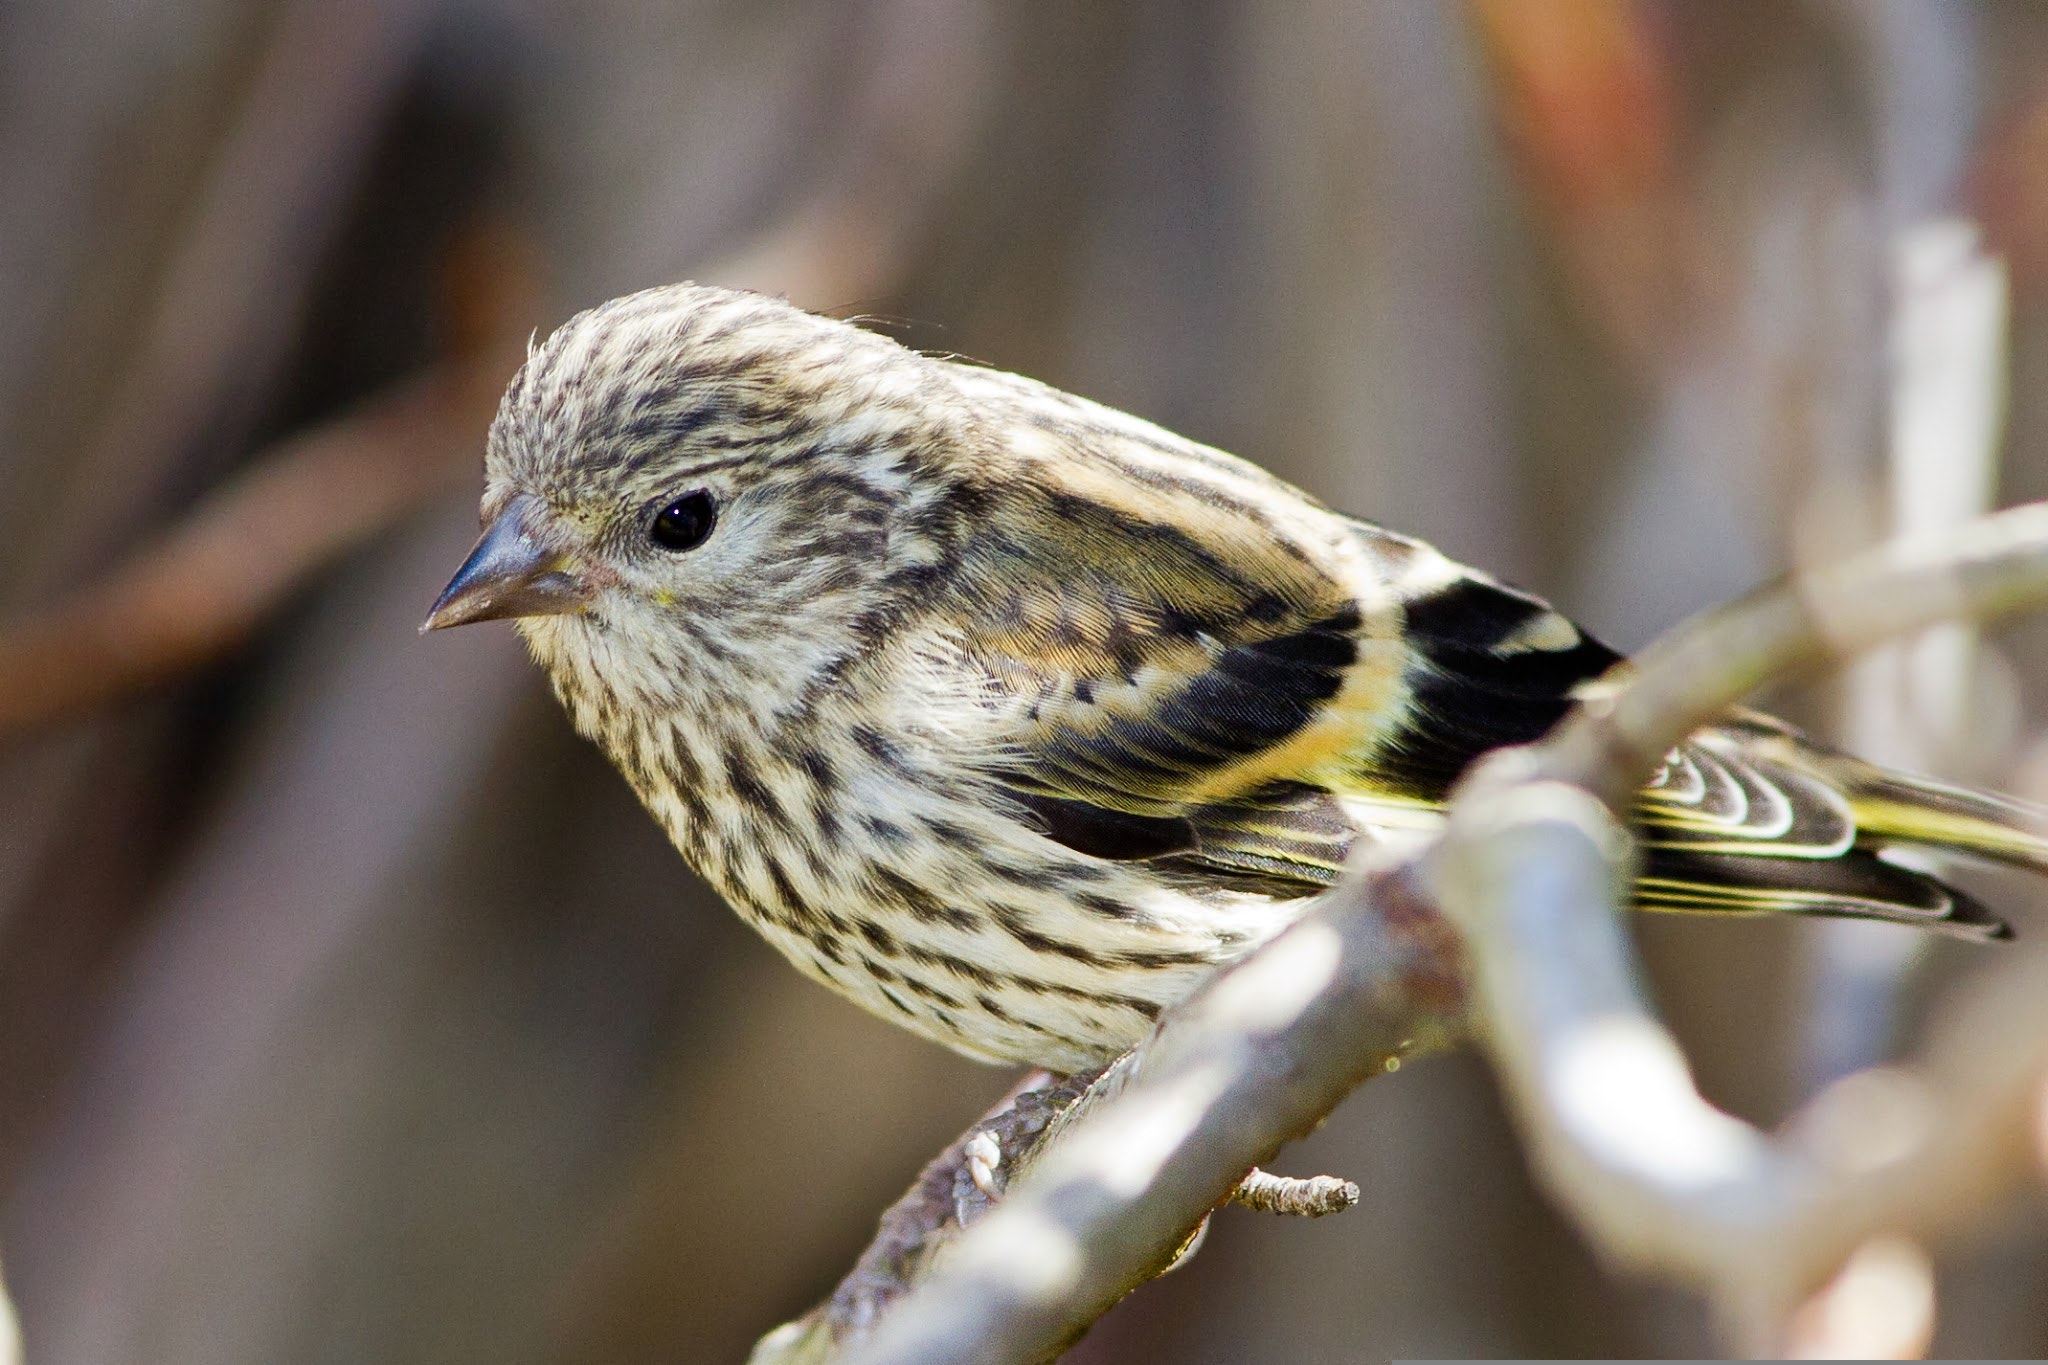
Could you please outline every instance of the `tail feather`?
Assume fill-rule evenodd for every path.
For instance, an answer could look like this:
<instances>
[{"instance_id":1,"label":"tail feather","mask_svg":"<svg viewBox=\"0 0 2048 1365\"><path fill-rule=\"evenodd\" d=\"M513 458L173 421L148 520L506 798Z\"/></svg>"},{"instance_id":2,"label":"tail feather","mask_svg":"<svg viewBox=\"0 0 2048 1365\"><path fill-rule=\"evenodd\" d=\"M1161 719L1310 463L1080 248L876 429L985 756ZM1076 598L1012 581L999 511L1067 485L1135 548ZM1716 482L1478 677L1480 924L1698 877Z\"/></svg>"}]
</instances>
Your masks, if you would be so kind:
<instances>
[{"instance_id":1,"label":"tail feather","mask_svg":"<svg viewBox=\"0 0 2048 1365\"><path fill-rule=\"evenodd\" d=\"M1879 769L1851 760L1852 770L1839 776L1858 825L1859 840L1881 847L1895 844L1961 852L2048 874L2048 812L2029 804L1916 776Z\"/></svg>"},{"instance_id":2,"label":"tail feather","mask_svg":"<svg viewBox=\"0 0 2048 1365\"><path fill-rule=\"evenodd\" d=\"M1950 885L1928 859L1950 856L1987 859L2048 875L2048 811L2017 801L1883 768L1817 744L1774 718L1744 711L1680 747L1644 794L1644 865L1637 901L1648 909L1729 914L1783 912L1883 920L1911 924L1978 939L2010 937L2010 930L1969 895Z\"/></svg>"},{"instance_id":3,"label":"tail feather","mask_svg":"<svg viewBox=\"0 0 2048 1365\"><path fill-rule=\"evenodd\" d=\"M2012 937L2010 928L1973 897L1928 873L1887 861L1875 851L1859 848L1827 859L1650 849L1636 889L1637 903L1646 909L1696 913L1731 914L1787 913L1876 920L1906 924L1979 941Z\"/></svg>"}]
</instances>

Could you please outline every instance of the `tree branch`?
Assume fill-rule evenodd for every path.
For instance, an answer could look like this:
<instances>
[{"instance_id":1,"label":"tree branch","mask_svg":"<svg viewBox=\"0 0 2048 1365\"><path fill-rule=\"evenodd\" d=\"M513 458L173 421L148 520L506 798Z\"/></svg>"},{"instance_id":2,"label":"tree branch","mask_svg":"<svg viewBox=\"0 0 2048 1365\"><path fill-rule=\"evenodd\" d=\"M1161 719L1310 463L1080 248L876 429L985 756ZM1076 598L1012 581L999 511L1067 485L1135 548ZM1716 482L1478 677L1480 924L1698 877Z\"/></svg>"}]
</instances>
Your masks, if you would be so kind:
<instances>
[{"instance_id":1,"label":"tree branch","mask_svg":"<svg viewBox=\"0 0 2048 1365\"><path fill-rule=\"evenodd\" d=\"M1074 1102L1093 1078L1087 1075L1063 1080L1033 1071L922 1170L910 1190L882 1215L876 1236L828 1301L763 1338L750 1356L750 1365L800 1365L829 1359L844 1341L865 1335L882 1314L920 1277L928 1261L989 1209L993 1202L971 1175L970 1148L987 1142L1016 1160L1031 1154L1053 1115Z\"/></svg>"},{"instance_id":2,"label":"tree branch","mask_svg":"<svg viewBox=\"0 0 2048 1365\"><path fill-rule=\"evenodd\" d=\"M1613 694L1580 707L1540 746L1542 775L1588 788L1617 810L1626 810L1638 785L1671 745L1764 685L1841 661L1876 644L1944 621L1995 617L2048 601L2048 503L2013 508L1945 533L1898 540L1829 567L1811 570L1724 608L1709 611L1650 646L1617 676Z\"/></svg>"},{"instance_id":3,"label":"tree branch","mask_svg":"<svg viewBox=\"0 0 2048 1365\"><path fill-rule=\"evenodd\" d=\"M1638 991L1639 968L1614 908L1622 837L1616 819L1653 763L1677 741L1761 685L1947 619L1983 618L2048 601L2048 504L2033 504L1985 518L1950 534L1894 543L1712 612L1641 655L1632 678L1609 699L1582 707L1539 747L1492 756L1462 783L1443 842L1430 853L1431 884L1468 939L1488 1046L1518 1116L1540 1177L1596 1246L1618 1261L1709 1292L1737 1343L1754 1351L1780 1348L1791 1311L1864 1242L1884 1229L1929 1233L1954 1230L2033 1163L1997 1159L1998 1151L2025 1147L2048 1052L2048 967L2037 949L2006 969L2026 982L1961 1006L1947 1019L1972 1018L1966 1047L1948 1041L1928 1053L1924 1085L1945 1096L1940 1107L1870 1108L1849 1153L1768 1139L1700 1098L1681 1053ZM1859 1073L1824 1095L1791 1131L1842 1133L1841 1106L1871 1092L1873 1072Z\"/></svg>"}]
</instances>

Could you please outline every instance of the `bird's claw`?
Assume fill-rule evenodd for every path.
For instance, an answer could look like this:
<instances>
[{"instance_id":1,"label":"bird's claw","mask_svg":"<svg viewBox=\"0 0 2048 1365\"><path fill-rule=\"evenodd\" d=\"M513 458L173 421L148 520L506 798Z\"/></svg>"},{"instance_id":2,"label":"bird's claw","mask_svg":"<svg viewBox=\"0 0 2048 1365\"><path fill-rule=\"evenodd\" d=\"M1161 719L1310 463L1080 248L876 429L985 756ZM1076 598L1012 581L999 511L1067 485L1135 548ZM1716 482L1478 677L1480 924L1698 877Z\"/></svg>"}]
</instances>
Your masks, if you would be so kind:
<instances>
[{"instance_id":1,"label":"bird's claw","mask_svg":"<svg viewBox=\"0 0 2048 1365\"><path fill-rule=\"evenodd\" d=\"M997 1168L1001 1165L1002 1157L1000 1146L993 1135L985 1130L978 1130L968 1140L964 1148L966 1168L975 1187L982 1192L991 1203L999 1202L1003 1191L997 1181Z\"/></svg>"}]
</instances>

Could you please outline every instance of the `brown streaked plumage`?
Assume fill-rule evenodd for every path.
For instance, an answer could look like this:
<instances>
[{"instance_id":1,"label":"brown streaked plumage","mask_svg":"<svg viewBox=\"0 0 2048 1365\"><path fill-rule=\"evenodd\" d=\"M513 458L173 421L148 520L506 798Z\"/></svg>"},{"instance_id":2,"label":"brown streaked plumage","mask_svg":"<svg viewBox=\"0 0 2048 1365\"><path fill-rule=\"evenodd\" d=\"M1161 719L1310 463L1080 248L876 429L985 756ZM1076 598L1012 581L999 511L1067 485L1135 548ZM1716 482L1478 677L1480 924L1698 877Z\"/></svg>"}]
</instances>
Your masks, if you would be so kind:
<instances>
[{"instance_id":1,"label":"brown streaked plumage","mask_svg":"<svg viewBox=\"0 0 2048 1365\"><path fill-rule=\"evenodd\" d=\"M1540 736L1618 657L1543 604L1390 531L1340 515L1244 461L1024 378L914 353L885 338L751 294L681 284L620 299L574 318L528 357L491 430L483 537L427 624L514 617L579 730L603 746L687 859L802 970L882 1015L973 1055L1075 1069L1121 1051L1215 964L1239 955L1312 905L1361 842L1400 841L1430 827L1453 780L1477 753ZM2048 849L2004 800L1881 771L1745 711L1677 749L1644 789L1642 906L1667 910L1855 914L1991 937L2003 928L1943 881L1885 859L1892 845L1926 845L2048 870Z\"/></svg>"}]
</instances>

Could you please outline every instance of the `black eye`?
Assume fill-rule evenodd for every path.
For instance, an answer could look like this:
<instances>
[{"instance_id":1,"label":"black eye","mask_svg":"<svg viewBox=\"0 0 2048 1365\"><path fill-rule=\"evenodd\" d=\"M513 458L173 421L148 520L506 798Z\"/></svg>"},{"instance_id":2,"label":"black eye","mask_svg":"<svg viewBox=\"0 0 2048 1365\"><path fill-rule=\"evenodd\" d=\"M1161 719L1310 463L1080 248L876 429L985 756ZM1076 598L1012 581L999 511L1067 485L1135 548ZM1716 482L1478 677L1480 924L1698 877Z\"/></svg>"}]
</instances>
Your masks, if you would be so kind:
<instances>
[{"instance_id":1,"label":"black eye","mask_svg":"<svg viewBox=\"0 0 2048 1365\"><path fill-rule=\"evenodd\" d=\"M698 491L683 496L657 513L649 528L650 539L658 546L672 552L683 552L696 548L710 535L715 523L715 504L709 492Z\"/></svg>"}]
</instances>

